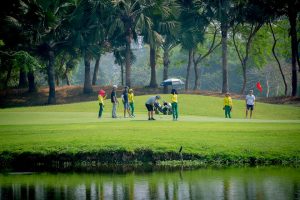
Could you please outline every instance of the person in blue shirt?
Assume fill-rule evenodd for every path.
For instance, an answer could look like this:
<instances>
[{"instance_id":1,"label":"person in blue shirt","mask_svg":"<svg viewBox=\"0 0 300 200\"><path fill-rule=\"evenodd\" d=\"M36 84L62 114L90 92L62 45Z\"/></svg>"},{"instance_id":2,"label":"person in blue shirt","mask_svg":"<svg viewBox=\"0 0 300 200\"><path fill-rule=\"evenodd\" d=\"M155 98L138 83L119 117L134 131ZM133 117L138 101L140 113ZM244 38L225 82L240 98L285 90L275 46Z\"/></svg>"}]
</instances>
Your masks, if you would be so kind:
<instances>
[{"instance_id":1,"label":"person in blue shirt","mask_svg":"<svg viewBox=\"0 0 300 200\"><path fill-rule=\"evenodd\" d=\"M124 118L126 118L126 113L128 113L128 116L131 117L129 104L128 97L128 89L130 89L126 86L125 88L124 86L124 90L122 96L122 100L124 107Z\"/></svg>"}]
</instances>

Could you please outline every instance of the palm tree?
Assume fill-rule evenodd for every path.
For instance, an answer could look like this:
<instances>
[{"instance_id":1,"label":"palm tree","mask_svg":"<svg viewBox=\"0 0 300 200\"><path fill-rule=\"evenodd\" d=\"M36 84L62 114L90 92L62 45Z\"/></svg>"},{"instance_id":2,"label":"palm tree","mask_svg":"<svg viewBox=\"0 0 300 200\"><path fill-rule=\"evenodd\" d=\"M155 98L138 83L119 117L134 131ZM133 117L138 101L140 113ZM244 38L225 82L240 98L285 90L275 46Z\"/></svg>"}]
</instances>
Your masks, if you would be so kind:
<instances>
[{"instance_id":1,"label":"palm tree","mask_svg":"<svg viewBox=\"0 0 300 200\"><path fill-rule=\"evenodd\" d=\"M209 7L211 11L215 15L215 19L220 22L220 26L222 39L221 38L222 52L222 73L223 77L222 86L222 93L225 93L229 91L228 76L228 68L227 55L227 51L228 41L227 41L229 29L234 19L234 10L235 12L234 5L235 7L234 1L226 0L210 0L208 3Z\"/></svg>"},{"instance_id":2,"label":"palm tree","mask_svg":"<svg viewBox=\"0 0 300 200\"><path fill-rule=\"evenodd\" d=\"M149 11L155 4L155 0L113 0L116 15L116 19L113 28L112 26L112 31L118 30L120 32L119 37L124 41L125 51L125 70L126 68L125 75L126 85L131 86L131 46L132 40L137 37L141 30L145 28L149 30L152 24L151 19L147 15Z\"/></svg>"},{"instance_id":3,"label":"palm tree","mask_svg":"<svg viewBox=\"0 0 300 200\"><path fill-rule=\"evenodd\" d=\"M175 20L175 1L173 0L165 1L161 0L156 2L156 4L151 8L151 12L148 15L152 22L152 26L145 29L141 32L144 36L144 40L149 44L150 48L150 61L151 75L149 87L153 88L157 88L156 69L156 54L158 48L163 44L165 40L167 35L171 35L172 31L174 32L175 27L177 23ZM165 56L165 63L168 63L167 58ZM168 54L166 51L164 55L167 56ZM167 44L163 47L167 48L168 44ZM171 41L168 37L168 43Z\"/></svg>"},{"instance_id":4,"label":"palm tree","mask_svg":"<svg viewBox=\"0 0 300 200\"><path fill-rule=\"evenodd\" d=\"M75 0L66 0L62 1L58 0L49 1L45 0L27 0L20 3L20 8L22 11L18 18L24 28L23 32L29 42L27 43L31 45L30 49L32 50L36 47L37 53L47 61L47 70L49 89L48 103L52 104L56 103L55 90L55 78L54 63L55 55L62 46L68 33L66 29L66 19L73 9L74 8ZM30 80L33 78L29 76Z\"/></svg>"},{"instance_id":5,"label":"palm tree","mask_svg":"<svg viewBox=\"0 0 300 200\"><path fill-rule=\"evenodd\" d=\"M207 20L204 20L204 16L198 12L201 11L201 7L203 7L203 1L193 0L178 0L178 4L179 4L181 9L180 11L180 15L179 20L181 24L180 35L181 35L180 40L181 45L183 49L188 51L188 61L186 77L185 90L189 90L190 69L193 62L193 58L194 52L197 47L198 43L203 42L204 38L204 28L207 24Z\"/></svg>"},{"instance_id":6,"label":"palm tree","mask_svg":"<svg viewBox=\"0 0 300 200\"><path fill-rule=\"evenodd\" d=\"M124 77L124 73L125 57L125 53L126 55L125 49L121 49L115 48L114 50L115 64L118 64L121 68L121 85L125 86ZM136 61L136 57L131 50L131 55L130 55L132 64Z\"/></svg>"},{"instance_id":7,"label":"palm tree","mask_svg":"<svg viewBox=\"0 0 300 200\"><path fill-rule=\"evenodd\" d=\"M72 45L78 49L83 58L85 67L85 73L83 93L92 93L93 91L91 79L91 69L90 65L93 58L99 58L101 51L101 46L99 41L105 38L103 19L101 15L107 8L107 3L99 0L81 0L76 8L72 14L70 22L72 29L71 37L69 39L70 45Z\"/></svg>"},{"instance_id":8,"label":"palm tree","mask_svg":"<svg viewBox=\"0 0 300 200\"><path fill-rule=\"evenodd\" d=\"M123 50L124 51L116 49L115 51L114 49L115 64L118 64L121 68L121 85L124 86L124 72L125 56L125 51Z\"/></svg>"},{"instance_id":9,"label":"palm tree","mask_svg":"<svg viewBox=\"0 0 300 200\"><path fill-rule=\"evenodd\" d=\"M165 38L164 42L162 46L163 52L164 50L163 57L163 63L164 67L163 72L163 80L169 79L168 78L168 71L170 62L169 55L170 51L174 48L179 44L179 40L174 37L171 35L166 35ZM168 92L168 86L164 86L164 88L163 90L166 95Z\"/></svg>"}]
</instances>

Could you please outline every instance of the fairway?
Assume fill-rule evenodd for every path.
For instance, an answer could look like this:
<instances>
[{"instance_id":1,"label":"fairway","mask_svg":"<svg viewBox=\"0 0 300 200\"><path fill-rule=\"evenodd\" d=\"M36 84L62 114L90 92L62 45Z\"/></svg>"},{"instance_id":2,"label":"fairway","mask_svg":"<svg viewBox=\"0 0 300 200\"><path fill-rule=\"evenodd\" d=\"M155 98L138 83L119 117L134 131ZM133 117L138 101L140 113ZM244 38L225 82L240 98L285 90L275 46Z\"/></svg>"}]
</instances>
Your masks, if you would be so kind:
<instances>
[{"instance_id":1,"label":"fairway","mask_svg":"<svg viewBox=\"0 0 300 200\"><path fill-rule=\"evenodd\" d=\"M136 97L136 118L110 118L111 110L111 103L107 100L103 119L97 119L98 106L96 101L63 105L5 109L0 110L0 152L21 153L25 152L46 154L57 153L73 154L85 152L113 152L117 151L132 152L140 150L150 150L156 153L177 152L182 145L184 154L191 155L197 155L207 158L246 159L250 158L296 162L300 159L300 108L295 106L275 105L257 103L253 119L244 119L244 100L234 100L233 119L227 119L223 118L222 98L193 95L181 95L179 105L179 121L172 121L172 116L156 115L156 121L148 121L144 104L145 100L148 96ZM118 109L118 115L122 116L122 105ZM169 97L162 95L165 100Z\"/></svg>"}]
</instances>

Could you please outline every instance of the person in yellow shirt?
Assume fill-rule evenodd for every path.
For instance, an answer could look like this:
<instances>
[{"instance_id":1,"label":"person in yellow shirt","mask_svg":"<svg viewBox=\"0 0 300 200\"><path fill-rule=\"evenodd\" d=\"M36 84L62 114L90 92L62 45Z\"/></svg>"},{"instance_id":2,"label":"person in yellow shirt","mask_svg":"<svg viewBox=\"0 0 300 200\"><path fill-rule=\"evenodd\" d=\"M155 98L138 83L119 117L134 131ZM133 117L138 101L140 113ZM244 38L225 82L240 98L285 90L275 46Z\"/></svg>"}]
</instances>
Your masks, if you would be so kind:
<instances>
[{"instance_id":1,"label":"person in yellow shirt","mask_svg":"<svg viewBox=\"0 0 300 200\"><path fill-rule=\"evenodd\" d=\"M102 113L104 108L104 101L106 97L105 92L104 90L100 90L98 96L98 100L100 108L99 109L98 118L100 119L102 117Z\"/></svg>"},{"instance_id":2,"label":"person in yellow shirt","mask_svg":"<svg viewBox=\"0 0 300 200\"><path fill-rule=\"evenodd\" d=\"M134 96L133 89L129 89L128 97L131 114L131 117L135 117L134 112Z\"/></svg>"},{"instance_id":3,"label":"person in yellow shirt","mask_svg":"<svg viewBox=\"0 0 300 200\"><path fill-rule=\"evenodd\" d=\"M232 104L233 106L232 102L232 98L231 98L229 93L227 92L225 95L224 101L224 105L223 109L225 112L225 118L229 118L227 117L231 118Z\"/></svg>"},{"instance_id":4,"label":"person in yellow shirt","mask_svg":"<svg viewBox=\"0 0 300 200\"><path fill-rule=\"evenodd\" d=\"M176 90L177 89L172 89L171 94L171 103L172 107L173 121L177 121L178 117L178 94Z\"/></svg>"}]
</instances>

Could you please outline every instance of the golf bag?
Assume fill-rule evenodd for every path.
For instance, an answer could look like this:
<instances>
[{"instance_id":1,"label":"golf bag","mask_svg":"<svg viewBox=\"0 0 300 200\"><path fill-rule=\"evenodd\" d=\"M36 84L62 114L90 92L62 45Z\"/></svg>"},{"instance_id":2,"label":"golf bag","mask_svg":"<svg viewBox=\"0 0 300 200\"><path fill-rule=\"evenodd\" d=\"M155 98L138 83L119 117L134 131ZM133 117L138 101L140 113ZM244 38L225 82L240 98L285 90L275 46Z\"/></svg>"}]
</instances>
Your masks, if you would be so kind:
<instances>
[{"instance_id":1,"label":"golf bag","mask_svg":"<svg viewBox=\"0 0 300 200\"><path fill-rule=\"evenodd\" d=\"M154 110L155 114L157 114L161 113L165 115L171 115L172 113L172 109L170 103L164 103L164 105L160 105L159 103L154 103Z\"/></svg>"}]
</instances>

